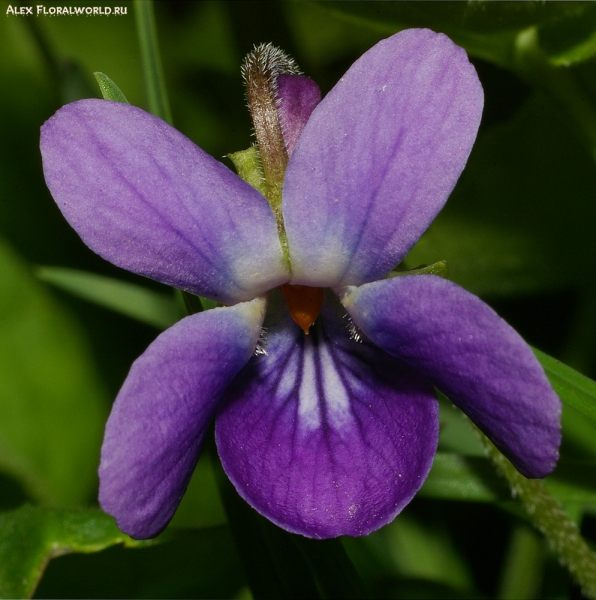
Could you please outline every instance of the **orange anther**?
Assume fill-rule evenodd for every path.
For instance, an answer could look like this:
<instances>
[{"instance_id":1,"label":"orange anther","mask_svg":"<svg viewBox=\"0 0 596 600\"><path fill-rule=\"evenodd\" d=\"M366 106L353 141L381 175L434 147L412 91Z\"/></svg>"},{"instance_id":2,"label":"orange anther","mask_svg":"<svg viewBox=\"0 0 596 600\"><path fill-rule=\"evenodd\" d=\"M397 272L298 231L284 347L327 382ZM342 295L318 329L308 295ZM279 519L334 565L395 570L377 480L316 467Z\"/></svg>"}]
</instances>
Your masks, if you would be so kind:
<instances>
[{"instance_id":1,"label":"orange anther","mask_svg":"<svg viewBox=\"0 0 596 600\"><path fill-rule=\"evenodd\" d=\"M322 307L324 293L322 288L318 288L300 285L283 284L280 288L286 300L292 319L300 326L304 333L308 335L309 329L314 323Z\"/></svg>"}]
</instances>

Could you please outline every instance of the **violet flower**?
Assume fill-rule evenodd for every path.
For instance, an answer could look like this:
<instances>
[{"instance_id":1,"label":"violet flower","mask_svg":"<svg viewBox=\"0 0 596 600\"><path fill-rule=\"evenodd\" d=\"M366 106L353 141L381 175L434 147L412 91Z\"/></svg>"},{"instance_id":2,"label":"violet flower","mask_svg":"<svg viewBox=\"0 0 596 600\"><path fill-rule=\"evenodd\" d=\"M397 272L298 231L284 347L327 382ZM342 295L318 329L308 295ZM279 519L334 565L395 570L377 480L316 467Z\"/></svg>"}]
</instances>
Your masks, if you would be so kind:
<instances>
[{"instance_id":1,"label":"violet flower","mask_svg":"<svg viewBox=\"0 0 596 600\"><path fill-rule=\"evenodd\" d=\"M558 458L560 403L533 354L518 334L479 299L449 281L430 274L385 278L404 257L442 207L466 163L482 115L483 91L465 52L443 35L415 28L390 37L366 52L319 104L318 88L308 79L292 74L277 78L277 114L289 160L283 181L283 201L273 208L261 194L160 119L130 105L87 99L61 108L43 127L41 145L46 181L61 211L90 248L116 265L226 305L185 318L159 336L133 365L108 419L100 467L100 503L124 531L136 538L153 537L168 524L188 484L212 417L216 417L216 442L223 467L241 496L259 512L286 530L317 538L366 535L392 520L419 490L429 471L438 442L438 407L433 385L443 392L473 420L526 477L543 477L552 471ZM304 291L315 304L326 288L322 308L307 336L294 321L277 286L288 283L308 288L285 287L289 300ZM302 305L299 297L291 310L298 322Z\"/></svg>"}]
</instances>

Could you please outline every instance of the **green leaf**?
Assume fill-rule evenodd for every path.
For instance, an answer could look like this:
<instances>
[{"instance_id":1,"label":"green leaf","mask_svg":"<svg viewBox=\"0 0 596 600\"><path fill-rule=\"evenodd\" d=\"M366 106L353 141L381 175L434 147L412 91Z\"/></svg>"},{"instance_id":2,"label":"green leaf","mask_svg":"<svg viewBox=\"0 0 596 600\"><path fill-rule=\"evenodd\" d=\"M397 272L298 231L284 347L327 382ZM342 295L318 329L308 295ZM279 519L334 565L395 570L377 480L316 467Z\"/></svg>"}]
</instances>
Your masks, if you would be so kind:
<instances>
[{"instance_id":1,"label":"green leaf","mask_svg":"<svg viewBox=\"0 0 596 600\"><path fill-rule=\"evenodd\" d=\"M94 72L95 78L99 86L104 99L130 104L129 102L118 86L106 75L100 72Z\"/></svg>"},{"instance_id":2,"label":"green leaf","mask_svg":"<svg viewBox=\"0 0 596 600\"><path fill-rule=\"evenodd\" d=\"M542 365L553 387L563 402L577 411L589 419L596 424L596 382L588 378L557 360L536 349L532 349Z\"/></svg>"},{"instance_id":3,"label":"green leaf","mask_svg":"<svg viewBox=\"0 0 596 600\"><path fill-rule=\"evenodd\" d=\"M87 554L73 553L51 560L37 589L34 597L43 598L225 598L250 599L242 566L227 527L214 527L195 530L188 530L165 533L146 545L115 545L100 552Z\"/></svg>"},{"instance_id":4,"label":"green leaf","mask_svg":"<svg viewBox=\"0 0 596 600\"><path fill-rule=\"evenodd\" d=\"M149 111L172 125L172 119L159 50L155 20L152 0L134 0L134 9L141 52L143 71Z\"/></svg>"},{"instance_id":5,"label":"green leaf","mask_svg":"<svg viewBox=\"0 0 596 600\"><path fill-rule=\"evenodd\" d=\"M96 482L96 471L103 426L109 403L99 382L85 340L73 319L61 310L14 252L0 240L0 365L0 467L18 479L32 498L59 506L79 504L87 499Z\"/></svg>"},{"instance_id":6,"label":"green leaf","mask_svg":"<svg viewBox=\"0 0 596 600\"><path fill-rule=\"evenodd\" d=\"M551 494L560 502L564 504L585 505L596 506L596 461L592 460L571 460L561 459L557 467L555 472L544 480L544 484Z\"/></svg>"},{"instance_id":7,"label":"green leaf","mask_svg":"<svg viewBox=\"0 0 596 600\"><path fill-rule=\"evenodd\" d=\"M124 544L128 546L147 545L149 542L140 542L133 540L118 530L113 519L99 510L91 509L72 511L25 506L13 511L0 514L0 598L16 598L31 597L38 582L49 560L54 557L71 552L96 552L114 544Z\"/></svg>"},{"instance_id":8,"label":"green leaf","mask_svg":"<svg viewBox=\"0 0 596 600\"><path fill-rule=\"evenodd\" d=\"M226 517L215 478L211 457L208 452L202 452L194 472L178 508L170 524L173 528L202 528L226 524Z\"/></svg>"},{"instance_id":9,"label":"green leaf","mask_svg":"<svg viewBox=\"0 0 596 600\"><path fill-rule=\"evenodd\" d=\"M569 16L565 19L559 20L553 23L548 23L539 29L540 46L545 52L551 63L557 66L567 66L590 59L596 54L596 5L592 2L580 12Z\"/></svg>"},{"instance_id":10,"label":"green leaf","mask_svg":"<svg viewBox=\"0 0 596 600\"><path fill-rule=\"evenodd\" d=\"M430 264L442 258L448 262L451 279L474 293L493 296L587 287L596 275L596 263L584 258L596 253L596 243L591 226L596 220L596 203L586 201L596 187L596 170L591 156L558 105L541 93L534 93L511 120L488 128L479 135L465 170L445 207L407 257L407 265Z\"/></svg>"},{"instance_id":11,"label":"green leaf","mask_svg":"<svg viewBox=\"0 0 596 600\"><path fill-rule=\"evenodd\" d=\"M366 26L390 33L409 27L425 27L448 34L457 44L462 46L472 55L508 68L513 68L515 60L514 51L515 40L520 32L531 27L552 28L569 32L565 40L569 60L575 55L584 57L588 52L579 50L583 37L582 27L576 26L591 15L594 8L591 2L461 2L434 2L430 3L408 2L358 2L324 3L320 5L337 14Z\"/></svg>"},{"instance_id":12,"label":"green leaf","mask_svg":"<svg viewBox=\"0 0 596 600\"><path fill-rule=\"evenodd\" d=\"M92 273L68 268L56 267L41 267L36 271L39 278L75 295L145 323L164 329L172 325L182 317L176 301L173 296L151 290L137 285Z\"/></svg>"},{"instance_id":13,"label":"green leaf","mask_svg":"<svg viewBox=\"0 0 596 600\"><path fill-rule=\"evenodd\" d=\"M442 452L437 452L432 468L419 494L429 498L440 498L444 500L456 500L462 502L512 502L511 493L504 480L498 476L493 465L488 458L476 456L464 456ZM596 505L596 461L578 461L561 459L553 474L544 479L544 483L551 494L562 504Z\"/></svg>"},{"instance_id":14,"label":"green leaf","mask_svg":"<svg viewBox=\"0 0 596 600\"><path fill-rule=\"evenodd\" d=\"M386 582L399 575L398 586L404 579L429 580L461 592L472 591L474 587L472 577L464 559L450 537L444 520L425 515L424 519L416 518L411 510L406 509L393 522L363 538L344 538L343 542L348 552L364 572L364 577L369 580L380 580ZM377 594L378 597L388 597L384 594ZM465 594L456 597L469 597Z\"/></svg>"},{"instance_id":15,"label":"green leaf","mask_svg":"<svg viewBox=\"0 0 596 600\"><path fill-rule=\"evenodd\" d=\"M461 501L484 502L512 502L510 490L504 480L499 476L488 458L473 456L464 456L448 453L438 452L434 460L432 469L419 494L427 497ZM560 460L555 472L544 480L545 486L560 503L567 504L596 505L596 461Z\"/></svg>"},{"instance_id":16,"label":"green leaf","mask_svg":"<svg viewBox=\"0 0 596 600\"><path fill-rule=\"evenodd\" d=\"M498 476L489 460L483 457L467 456L438 452L435 457L432 468L419 494L428 497L462 501L487 502L506 501L511 499L510 492L505 482Z\"/></svg>"},{"instance_id":17,"label":"green leaf","mask_svg":"<svg viewBox=\"0 0 596 600\"><path fill-rule=\"evenodd\" d=\"M519 523L514 526L502 571L498 592L496 597L504 600L515 599L528 599L540 597L541 582L543 575L545 552L544 545L537 531L526 524Z\"/></svg>"},{"instance_id":18,"label":"green leaf","mask_svg":"<svg viewBox=\"0 0 596 600\"><path fill-rule=\"evenodd\" d=\"M449 452L466 456L474 456L485 457L485 452L481 443L477 432L466 415L449 401L446 396L436 391L439 402L440 410L440 418L439 451Z\"/></svg>"}]
</instances>

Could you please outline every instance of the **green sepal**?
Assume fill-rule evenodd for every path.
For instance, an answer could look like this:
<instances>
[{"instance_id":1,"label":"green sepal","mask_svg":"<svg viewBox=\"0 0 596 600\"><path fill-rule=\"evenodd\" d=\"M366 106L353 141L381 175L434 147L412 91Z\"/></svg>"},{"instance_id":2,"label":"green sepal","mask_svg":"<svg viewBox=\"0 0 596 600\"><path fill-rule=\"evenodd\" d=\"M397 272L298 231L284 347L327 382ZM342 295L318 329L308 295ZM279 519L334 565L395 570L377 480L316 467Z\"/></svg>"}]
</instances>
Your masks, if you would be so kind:
<instances>
[{"instance_id":1,"label":"green sepal","mask_svg":"<svg viewBox=\"0 0 596 600\"><path fill-rule=\"evenodd\" d=\"M443 260L429 265L421 265L413 269L399 270L397 269L389 273L386 278L408 275L436 275L443 278L448 279L449 273L447 262Z\"/></svg>"},{"instance_id":2,"label":"green sepal","mask_svg":"<svg viewBox=\"0 0 596 600\"><path fill-rule=\"evenodd\" d=\"M107 100L111 100L128 104L130 104L126 97L115 83L106 75L100 72L94 72L94 76L100 88L103 98Z\"/></svg>"},{"instance_id":3,"label":"green sepal","mask_svg":"<svg viewBox=\"0 0 596 600\"><path fill-rule=\"evenodd\" d=\"M252 146L247 149L226 155L233 163L239 177L251 185L251 186L264 195L266 195L267 189L267 184L263 172L260 155L256 146Z\"/></svg>"}]
</instances>

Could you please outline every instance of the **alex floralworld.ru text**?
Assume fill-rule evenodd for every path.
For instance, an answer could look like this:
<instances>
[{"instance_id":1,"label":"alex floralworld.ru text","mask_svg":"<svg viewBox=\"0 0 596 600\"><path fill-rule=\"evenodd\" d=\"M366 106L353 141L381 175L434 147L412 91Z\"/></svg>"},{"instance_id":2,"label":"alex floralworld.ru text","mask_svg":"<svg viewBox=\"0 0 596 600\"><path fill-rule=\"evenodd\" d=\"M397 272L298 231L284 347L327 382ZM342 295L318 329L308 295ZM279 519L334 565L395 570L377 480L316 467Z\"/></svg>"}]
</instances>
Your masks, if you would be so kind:
<instances>
[{"instance_id":1,"label":"alex floralworld.ru text","mask_svg":"<svg viewBox=\"0 0 596 600\"><path fill-rule=\"evenodd\" d=\"M122 7L74 6L53 6L47 7L43 5L35 5L36 15L53 16L118 16L127 14L127 6ZM9 5L6 11L6 15L25 16L33 16L33 6L15 6Z\"/></svg>"}]
</instances>

